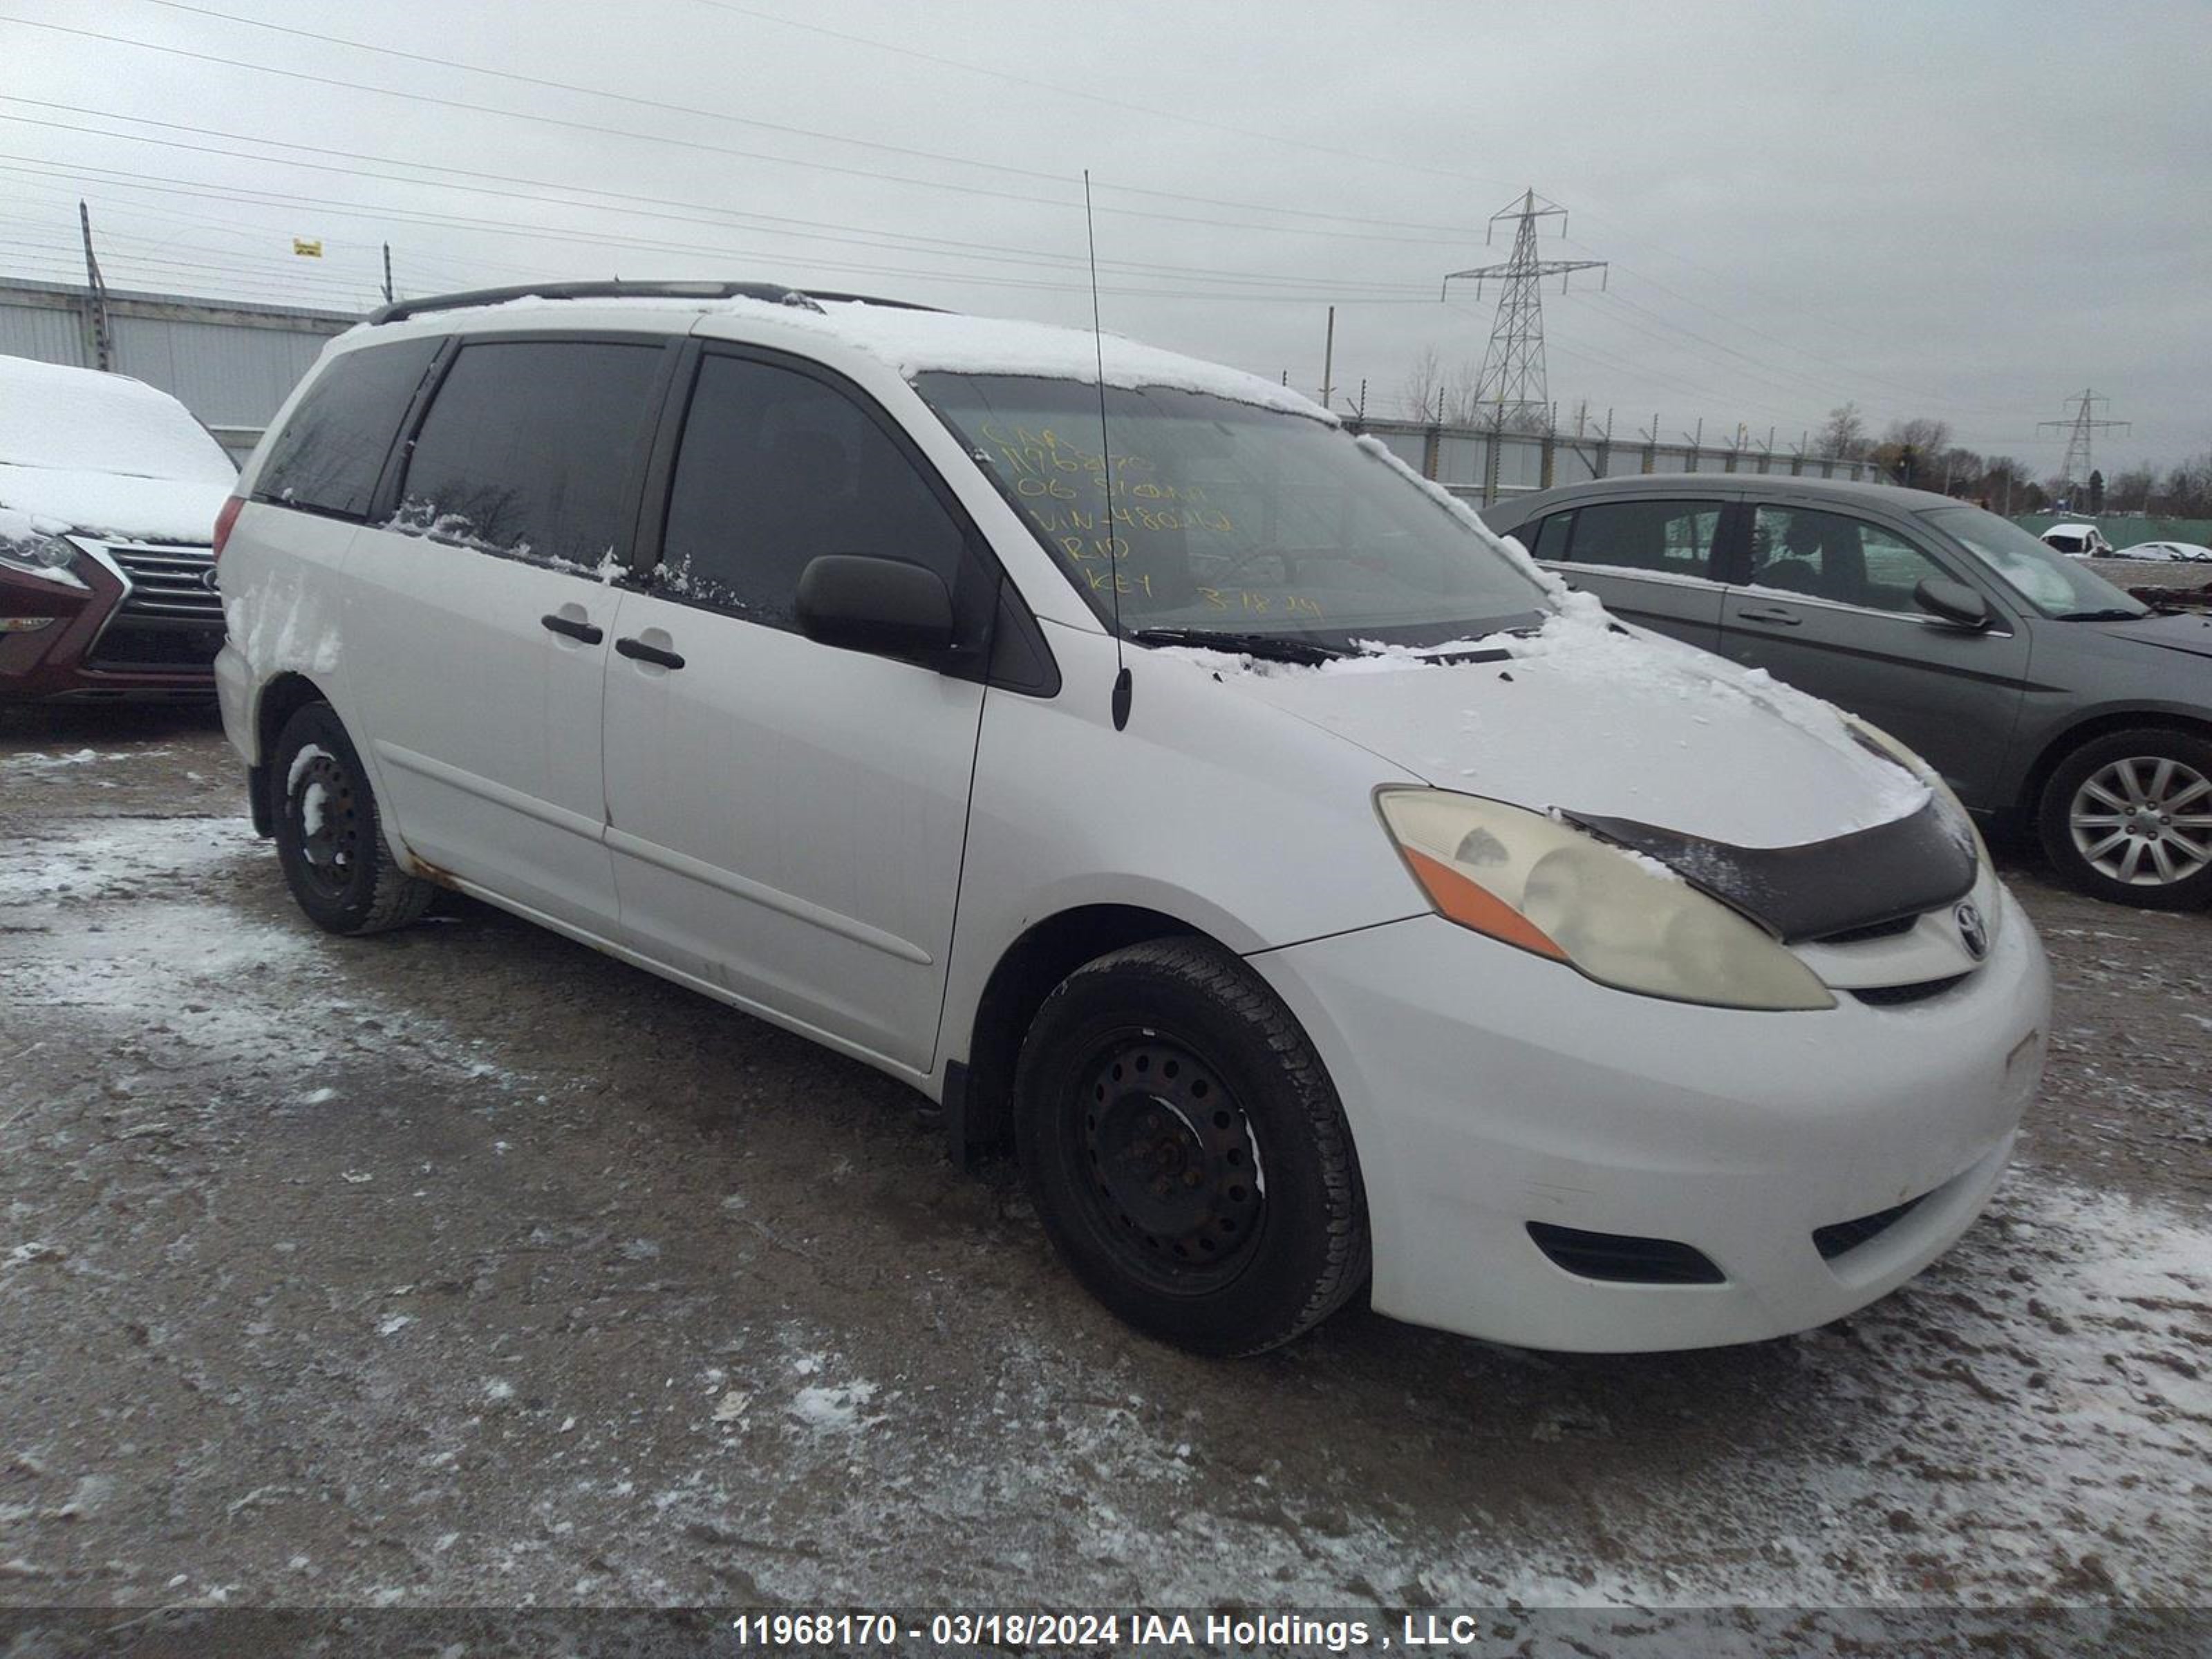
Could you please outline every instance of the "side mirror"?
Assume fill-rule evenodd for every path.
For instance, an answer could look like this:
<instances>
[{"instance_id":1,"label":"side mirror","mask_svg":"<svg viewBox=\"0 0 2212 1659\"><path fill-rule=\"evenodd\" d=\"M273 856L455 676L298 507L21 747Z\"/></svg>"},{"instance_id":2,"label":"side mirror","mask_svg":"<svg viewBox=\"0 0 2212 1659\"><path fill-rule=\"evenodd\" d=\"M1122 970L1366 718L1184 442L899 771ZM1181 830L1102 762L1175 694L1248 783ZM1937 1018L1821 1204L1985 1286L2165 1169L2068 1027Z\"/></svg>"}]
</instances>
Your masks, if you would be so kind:
<instances>
[{"instance_id":1,"label":"side mirror","mask_svg":"<svg viewBox=\"0 0 2212 1659\"><path fill-rule=\"evenodd\" d=\"M1979 631L1990 626L1993 618L1986 601L1976 590L1950 579L1932 578L1921 580L1915 588L1915 599L1922 609L1942 621L1963 629Z\"/></svg>"},{"instance_id":2,"label":"side mirror","mask_svg":"<svg viewBox=\"0 0 2212 1659\"><path fill-rule=\"evenodd\" d=\"M818 643L869 653L934 663L951 651L955 639L951 597L943 578L920 565L894 558L854 555L830 555L815 557L804 568L797 590L795 612L801 634Z\"/></svg>"}]
</instances>

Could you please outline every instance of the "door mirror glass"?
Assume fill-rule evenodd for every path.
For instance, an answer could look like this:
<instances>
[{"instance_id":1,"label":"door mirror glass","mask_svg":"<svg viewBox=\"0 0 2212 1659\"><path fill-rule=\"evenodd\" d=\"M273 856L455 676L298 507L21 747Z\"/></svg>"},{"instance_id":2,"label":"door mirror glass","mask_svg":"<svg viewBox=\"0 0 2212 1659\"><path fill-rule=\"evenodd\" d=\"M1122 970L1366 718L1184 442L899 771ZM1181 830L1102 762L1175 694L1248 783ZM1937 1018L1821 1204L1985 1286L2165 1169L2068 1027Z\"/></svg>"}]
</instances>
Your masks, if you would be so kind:
<instances>
[{"instance_id":1,"label":"door mirror glass","mask_svg":"<svg viewBox=\"0 0 2212 1659\"><path fill-rule=\"evenodd\" d=\"M797 588L795 611L799 630L811 641L842 648L938 665L950 652L955 641L951 593L938 572L896 558L856 555L830 555L815 557L804 567Z\"/></svg>"},{"instance_id":2,"label":"door mirror glass","mask_svg":"<svg viewBox=\"0 0 2212 1659\"><path fill-rule=\"evenodd\" d=\"M1976 629L1986 629L1993 620L1986 601L1978 592L1960 582L1948 579L1933 578L1919 580L1913 592L1921 609L1943 621L1962 628Z\"/></svg>"}]
</instances>

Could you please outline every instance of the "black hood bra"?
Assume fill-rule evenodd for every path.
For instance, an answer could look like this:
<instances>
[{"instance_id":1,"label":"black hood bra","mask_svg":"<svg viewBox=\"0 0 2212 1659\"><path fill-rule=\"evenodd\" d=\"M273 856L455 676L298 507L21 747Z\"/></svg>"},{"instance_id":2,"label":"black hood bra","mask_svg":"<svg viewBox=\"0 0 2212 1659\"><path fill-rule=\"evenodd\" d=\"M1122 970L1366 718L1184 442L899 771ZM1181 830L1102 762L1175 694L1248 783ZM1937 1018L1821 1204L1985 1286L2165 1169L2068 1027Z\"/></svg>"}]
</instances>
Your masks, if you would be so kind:
<instances>
[{"instance_id":1,"label":"black hood bra","mask_svg":"<svg viewBox=\"0 0 2212 1659\"><path fill-rule=\"evenodd\" d=\"M1731 905L1790 945L1908 918L1962 898L1972 889L1978 872L1971 832L1950 822L1945 805L1932 798L1920 811L1900 819L1826 841L1777 848L1744 848L1622 818L1565 812L1566 818L1601 837L1656 859L1698 888Z\"/></svg>"}]
</instances>

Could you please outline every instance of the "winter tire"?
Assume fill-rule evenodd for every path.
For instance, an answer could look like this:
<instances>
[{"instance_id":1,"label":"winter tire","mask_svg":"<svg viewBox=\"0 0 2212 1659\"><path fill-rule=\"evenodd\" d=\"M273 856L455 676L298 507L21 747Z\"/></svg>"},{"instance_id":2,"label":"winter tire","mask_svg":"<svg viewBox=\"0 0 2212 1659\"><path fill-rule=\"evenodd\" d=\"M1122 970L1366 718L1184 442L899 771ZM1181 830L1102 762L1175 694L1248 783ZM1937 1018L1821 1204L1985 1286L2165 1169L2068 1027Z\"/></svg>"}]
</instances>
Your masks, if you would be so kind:
<instances>
[{"instance_id":1,"label":"winter tire","mask_svg":"<svg viewBox=\"0 0 2212 1659\"><path fill-rule=\"evenodd\" d=\"M1364 1202L1349 1130L1334 1090L1311 1045L1279 997L1233 955L1208 941L1172 937L1135 945L1096 959L1069 975L1045 1001L1025 1041L1017 1072L1017 1143L1024 1175L1048 1235L1079 1279L1109 1309L1137 1328L1198 1353L1249 1355L1291 1340L1333 1313L1366 1283L1370 1245Z\"/></svg>"},{"instance_id":2,"label":"winter tire","mask_svg":"<svg viewBox=\"0 0 2212 1659\"><path fill-rule=\"evenodd\" d=\"M2063 760L2046 784L2039 806L2039 824L2045 849L2061 876L2077 889L2107 902L2159 909L2189 910L2212 903L2212 740L2172 729L2146 728L2117 732L2087 742Z\"/></svg>"},{"instance_id":3,"label":"winter tire","mask_svg":"<svg viewBox=\"0 0 2212 1659\"><path fill-rule=\"evenodd\" d=\"M421 917L436 891L433 884L403 872L387 842L365 769L339 719L327 703L317 702L297 709L283 728L271 757L270 775L276 848L289 887L302 911L322 928L344 936L374 933L407 925Z\"/></svg>"}]
</instances>

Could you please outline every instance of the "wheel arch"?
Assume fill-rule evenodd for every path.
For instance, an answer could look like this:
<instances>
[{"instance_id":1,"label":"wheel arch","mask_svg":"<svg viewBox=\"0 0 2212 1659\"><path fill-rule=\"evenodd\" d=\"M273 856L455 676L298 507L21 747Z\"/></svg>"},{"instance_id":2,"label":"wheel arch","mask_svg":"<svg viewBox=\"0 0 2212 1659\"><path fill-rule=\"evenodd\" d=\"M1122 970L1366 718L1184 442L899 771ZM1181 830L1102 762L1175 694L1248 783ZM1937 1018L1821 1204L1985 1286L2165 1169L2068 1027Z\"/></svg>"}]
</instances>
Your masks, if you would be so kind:
<instances>
[{"instance_id":1,"label":"wheel arch","mask_svg":"<svg viewBox=\"0 0 2212 1659\"><path fill-rule=\"evenodd\" d=\"M2171 730L2201 740L2212 741L2212 720L2165 708L2130 708L2100 711L2076 721L2046 739L2025 775L2013 805L2032 826L2039 812L2043 793L2053 775L2072 752L2087 744L2122 731L2139 729Z\"/></svg>"},{"instance_id":2,"label":"wheel arch","mask_svg":"<svg viewBox=\"0 0 2212 1659\"><path fill-rule=\"evenodd\" d=\"M952 1156L963 1165L981 1152L1004 1146L1011 1138L1014 1073L1023 1042L1044 1000L1069 973L1100 956L1143 940L1168 937L1194 937L1222 943L1204 929L1167 913L1134 904L1085 903L1064 909L1029 927L1003 951L985 982L970 1029L966 1060L948 1066L945 1098L945 1127Z\"/></svg>"},{"instance_id":3,"label":"wheel arch","mask_svg":"<svg viewBox=\"0 0 2212 1659\"><path fill-rule=\"evenodd\" d=\"M249 803L255 834L266 839L274 834L276 801L270 785L270 766L272 750L287 721L301 708L316 702L331 702L325 692L307 675L288 670L273 676L258 693L254 716L255 761L249 766Z\"/></svg>"}]
</instances>

